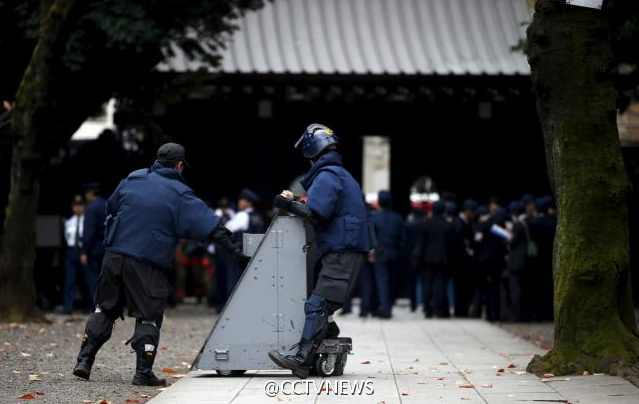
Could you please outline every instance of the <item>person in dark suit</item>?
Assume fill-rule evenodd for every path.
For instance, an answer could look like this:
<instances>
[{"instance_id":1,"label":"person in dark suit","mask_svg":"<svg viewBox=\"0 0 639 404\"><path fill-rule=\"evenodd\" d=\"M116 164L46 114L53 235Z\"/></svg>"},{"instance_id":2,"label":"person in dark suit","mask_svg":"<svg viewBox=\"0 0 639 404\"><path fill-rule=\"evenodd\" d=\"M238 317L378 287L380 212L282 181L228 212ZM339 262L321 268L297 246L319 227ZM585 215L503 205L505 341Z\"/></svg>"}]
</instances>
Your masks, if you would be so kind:
<instances>
[{"instance_id":1,"label":"person in dark suit","mask_svg":"<svg viewBox=\"0 0 639 404\"><path fill-rule=\"evenodd\" d=\"M485 304L487 310L487 321L496 321L500 320L500 286L502 270L505 266L506 246L506 240L497 230L505 226L506 212L500 205L498 199L492 199L489 206L489 214L482 219L478 225L475 240L477 244L477 274L475 292L472 307L471 316L479 318L482 314L482 310Z\"/></svg>"},{"instance_id":2,"label":"person in dark suit","mask_svg":"<svg viewBox=\"0 0 639 404\"><path fill-rule=\"evenodd\" d=\"M452 225L447 220L445 216L445 203L442 201L436 201L433 206L433 216L424 223L421 238L420 246L421 251L419 253L425 269L424 280L424 305L425 315L428 319L434 315L440 317L449 317L446 296L446 290L450 260L450 250L452 243Z\"/></svg>"},{"instance_id":3,"label":"person in dark suit","mask_svg":"<svg viewBox=\"0 0 639 404\"><path fill-rule=\"evenodd\" d=\"M92 301L95 298L101 266L105 251L103 243L104 237L106 213L106 201L101 195L101 185L95 181L84 185L85 193L85 199L87 203L84 219L84 230L82 238L82 253L80 257L81 264L89 268L85 273L87 278L88 292Z\"/></svg>"},{"instance_id":4,"label":"person in dark suit","mask_svg":"<svg viewBox=\"0 0 639 404\"><path fill-rule=\"evenodd\" d=\"M528 236L529 232L526 224L523 220L524 204L519 201L515 201L509 204L509 209L513 225L508 256L509 284L511 309L511 321L520 322L524 320L528 311L527 302L527 296L525 296L523 283L525 278L525 273L527 266L528 242Z\"/></svg>"},{"instance_id":5,"label":"person in dark suit","mask_svg":"<svg viewBox=\"0 0 639 404\"><path fill-rule=\"evenodd\" d=\"M536 202L538 214L536 218L538 239L538 267L534 277L535 293L536 299L534 304L535 314L535 319L539 321L552 321L553 317L553 256L553 248L555 235L557 224L557 218L554 213L552 196L537 198Z\"/></svg>"},{"instance_id":6,"label":"person in dark suit","mask_svg":"<svg viewBox=\"0 0 639 404\"><path fill-rule=\"evenodd\" d=\"M424 211L420 208L414 208L411 212L405 224L402 249L402 255L406 258L408 270L407 279L411 313L417 310L417 284L420 277L424 270L418 261L413 259L413 254L420 240L420 235L424 221Z\"/></svg>"},{"instance_id":7,"label":"person in dark suit","mask_svg":"<svg viewBox=\"0 0 639 404\"><path fill-rule=\"evenodd\" d=\"M451 259L451 274L454 282L455 312L455 317L467 317L474 291L475 277L475 255L473 247L474 241L474 232L473 227L477 209L477 202L471 199L469 199L463 202L461 212L454 218L452 223L453 229L453 241Z\"/></svg>"},{"instance_id":8,"label":"person in dark suit","mask_svg":"<svg viewBox=\"0 0 639 404\"><path fill-rule=\"evenodd\" d=\"M377 313L378 317L383 318L390 318L392 315L392 308L395 292L396 282L403 236L404 222L403 218L397 213L392 210L392 194L388 191L380 191L378 195L378 201L380 208L373 216L373 222L378 243L377 248L375 250L373 267L375 283L378 294L380 306Z\"/></svg>"}]
</instances>

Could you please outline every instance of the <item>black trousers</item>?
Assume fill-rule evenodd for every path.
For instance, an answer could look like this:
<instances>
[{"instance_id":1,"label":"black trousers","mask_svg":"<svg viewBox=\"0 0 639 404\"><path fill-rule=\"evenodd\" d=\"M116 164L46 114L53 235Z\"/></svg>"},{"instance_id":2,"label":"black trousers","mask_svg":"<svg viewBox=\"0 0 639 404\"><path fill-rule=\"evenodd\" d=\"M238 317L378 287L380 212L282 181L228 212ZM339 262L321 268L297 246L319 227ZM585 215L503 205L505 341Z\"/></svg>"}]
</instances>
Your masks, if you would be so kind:
<instances>
[{"instance_id":1,"label":"black trousers","mask_svg":"<svg viewBox=\"0 0 639 404\"><path fill-rule=\"evenodd\" d=\"M136 318L140 320L161 322L166 306L166 300L169 294L169 284L164 270L152 266L146 263L118 253L106 252L102 264L102 270L98 282L98 287L95 304L111 317L116 318L122 315L124 307L128 307L128 316Z\"/></svg>"},{"instance_id":2,"label":"black trousers","mask_svg":"<svg viewBox=\"0 0 639 404\"><path fill-rule=\"evenodd\" d=\"M424 274L423 291L424 289L424 309L426 314L433 314L440 317L446 317L448 314L448 307L446 293L448 278L448 269L446 265L432 264L427 263Z\"/></svg>"}]
</instances>

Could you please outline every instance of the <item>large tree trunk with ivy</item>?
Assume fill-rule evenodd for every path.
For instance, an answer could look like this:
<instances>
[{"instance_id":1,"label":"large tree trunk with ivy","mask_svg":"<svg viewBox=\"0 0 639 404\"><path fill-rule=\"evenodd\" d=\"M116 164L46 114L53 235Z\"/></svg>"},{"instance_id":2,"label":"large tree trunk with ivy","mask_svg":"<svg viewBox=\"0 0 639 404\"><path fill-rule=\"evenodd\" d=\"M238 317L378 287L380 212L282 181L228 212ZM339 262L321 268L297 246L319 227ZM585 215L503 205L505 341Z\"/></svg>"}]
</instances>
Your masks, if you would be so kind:
<instances>
[{"instance_id":1,"label":"large tree trunk with ivy","mask_svg":"<svg viewBox=\"0 0 639 404\"><path fill-rule=\"evenodd\" d=\"M57 112L58 106L53 102L52 89L56 84L54 71L61 66L66 44L73 25L77 21L79 0L57 0L50 6L41 23L38 42L17 93L13 113L11 127L13 146L11 170L11 187L4 228L3 244L0 253L0 318L9 321L24 321L38 316L35 306L35 289L33 281L33 270L35 259L36 219L39 190L39 182L41 171L57 148L53 147L54 132L60 128Z\"/></svg>"},{"instance_id":2,"label":"large tree trunk with ivy","mask_svg":"<svg viewBox=\"0 0 639 404\"><path fill-rule=\"evenodd\" d=\"M559 209L558 225L554 255L555 289L555 348L544 356L534 358L528 369L536 373L547 372L558 374L579 373L585 371L615 373L620 365L637 363L639 356L639 342L631 296L629 277L629 243L626 199L630 189L622 157L616 122L616 94L610 79L612 55L608 24L602 11L567 5L555 0L537 0L533 21L528 30L528 55L538 110L544 136L548 171Z\"/></svg>"}]
</instances>

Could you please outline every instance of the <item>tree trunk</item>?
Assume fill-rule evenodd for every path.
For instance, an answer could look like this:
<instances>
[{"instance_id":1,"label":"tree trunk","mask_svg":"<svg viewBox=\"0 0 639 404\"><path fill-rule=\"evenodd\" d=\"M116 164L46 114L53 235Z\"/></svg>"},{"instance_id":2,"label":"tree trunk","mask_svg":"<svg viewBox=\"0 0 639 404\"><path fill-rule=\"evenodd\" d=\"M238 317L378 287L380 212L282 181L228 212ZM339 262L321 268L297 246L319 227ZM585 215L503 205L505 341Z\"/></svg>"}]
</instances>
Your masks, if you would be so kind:
<instances>
[{"instance_id":1,"label":"tree trunk","mask_svg":"<svg viewBox=\"0 0 639 404\"><path fill-rule=\"evenodd\" d=\"M609 29L603 13L598 10L566 5L555 0L537 0L533 22L528 29L528 54L538 111L544 136L549 176L558 204L558 225L554 255L555 291L555 348L543 357L536 357L528 367L531 372L560 374L590 372L614 372L619 363L635 364L639 356L639 341L632 303L629 276L629 246L627 202L630 186L623 163L616 122L616 94L610 78L612 55Z\"/></svg>"},{"instance_id":2,"label":"tree trunk","mask_svg":"<svg viewBox=\"0 0 639 404\"><path fill-rule=\"evenodd\" d=\"M53 71L60 68L71 29L80 16L79 6L84 1L72 0L56 0L51 6L41 23L38 41L17 93L12 117L13 159L11 167L11 188L4 227L4 233L0 259L0 319L11 321L26 321L38 315L35 309L35 289L33 281L33 268L35 260L36 220L39 189L39 180L42 168L47 162L52 148L50 132L57 122L56 113L57 106L51 95L54 78Z\"/></svg>"}]
</instances>

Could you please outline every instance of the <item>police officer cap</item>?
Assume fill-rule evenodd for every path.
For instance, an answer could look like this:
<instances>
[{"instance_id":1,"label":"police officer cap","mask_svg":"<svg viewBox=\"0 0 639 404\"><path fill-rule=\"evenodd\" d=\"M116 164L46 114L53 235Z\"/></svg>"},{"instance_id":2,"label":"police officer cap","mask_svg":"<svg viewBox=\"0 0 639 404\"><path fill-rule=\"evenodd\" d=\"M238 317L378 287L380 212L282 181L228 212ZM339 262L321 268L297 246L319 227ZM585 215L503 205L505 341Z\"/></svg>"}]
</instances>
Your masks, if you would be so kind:
<instances>
[{"instance_id":1,"label":"police officer cap","mask_svg":"<svg viewBox=\"0 0 639 404\"><path fill-rule=\"evenodd\" d=\"M448 215L454 215L458 213L458 207L456 203L451 201L445 203L445 210Z\"/></svg>"},{"instance_id":2,"label":"police officer cap","mask_svg":"<svg viewBox=\"0 0 639 404\"><path fill-rule=\"evenodd\" d=\"M440 215L444 213L445 211L445 202L440 200L438 201L436 201L433 205L433 213L437 215Z\"/></svg>"},{"instance_id":3,"label":"police officer cap","mask_svg":"<svg viewBox=\"0 0 639 404\"><path fill-rule=\"evenodd\" d=\"M510 203L508 208L511 214L518 215L522 213L524 209L524 205L523 202L519 201L514 201Z\"/></svg>"},{"instance_id":4,"label":"police officer cap","mask_svg":"<svg viewBox=\"0 0 639 404\"><path fill-rule=\"evenodd\" d=\"M260 198L258 194L250 189L246 188L243 188L240 194L240 199L245 199L253 203L253 204L257 204L260 202Z\"/></svg>"},{"instance_id":5,"label":"police officer cap","mask_svg":"<svg viewBox=\"0 0 639 404\"><path fill-rule=\"evenodd\" d=\"M521 201L524 205L530 204L535 202L535 198L532 194L528 193L522 196Z\"/></svg>"},{"instance_id":6,"label":"police officer cap","mask_svg":"<svg viewBox=\"0 0 639 404\"><path fill-rule=\"evenodd\" d=\"M476 211L478 207L478 203L475 200L471 199L467 199L463 202L462 207L463 210L467 210Z\"/></svg>"},{"instance_id":7,"label":"police officer cap","mask_svg":"<svg viewBox=\"0 0 639 404\"><path fill-rule=\"evenodd\" d=\"M93 191L100 192L101 190L101 184L97 182L88 182L90 183L86 183L83 185L83 189L86 191Z\"/></svg>"},{"instance_id":8,"label":"police officer cap","mask_svg":"<svg viewBox=\"0 0 639 404\"><path fill-rule=\"evenodd\" d=\"M391 205L392 199L392 195L389 191L385 190L383 190L378 192L378 202L381 207L388 207Z\"/></svg>"},{"instance_id":9,"label":"police officer cap","mask_svg":"<svg viewBox=\"0 0 639 404\"><path fill-rule=\"evenodd\" d=\"M72 202L73 205L84 205L85 203L84 198L80 195L75 195L75 196Z\"/></svg>"},{"instance_id":10,"label":"police officer cap","mask_svg":"<svg viewBox=\"0 0 639 404\"><path fill-rule=\"evenodd\" d=\"M175 143L166 143L160 146L157 152L157 160L172 162L176 163L182 161L187 167L191 167L188 163L185 158L185 149L182 145Z\"/></svg>"}]
</instances>

